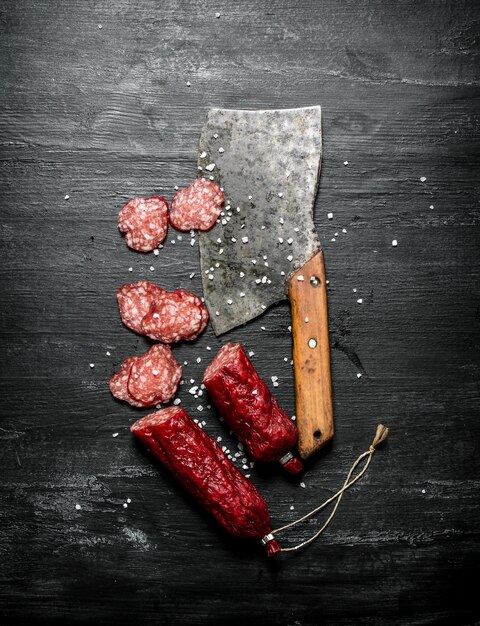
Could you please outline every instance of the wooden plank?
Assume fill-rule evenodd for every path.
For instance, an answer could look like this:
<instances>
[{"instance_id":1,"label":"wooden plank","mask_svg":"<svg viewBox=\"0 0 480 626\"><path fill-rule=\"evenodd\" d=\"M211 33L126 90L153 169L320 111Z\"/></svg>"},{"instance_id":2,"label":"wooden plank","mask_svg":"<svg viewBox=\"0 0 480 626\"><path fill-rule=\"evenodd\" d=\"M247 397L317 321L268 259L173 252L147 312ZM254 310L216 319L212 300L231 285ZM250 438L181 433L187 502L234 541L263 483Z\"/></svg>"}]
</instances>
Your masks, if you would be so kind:
<instances>
[{"instance_id":1,"label":"wooden plank","mask_svg":"<svg viewBox=\"0 0 480 626\"><path fill-rule=\"evenodd\" d=\"M293 626L372 624L475 624L480 619L475 586L480 553L479 454L480 308L479 107L480 51L477 44L480 6L474 1L440 3L285 0L156 3L152 0L86 2L16 1L0 7L0 131L1 359L0 484L0 620L2 624L255 624ZM195 175L196 143L205 112L211 106L247 108L304 106L322 104L324 143L321 183L314 214L327 265L336 438L324 453L309 462L301 479L284 477L277 468L255 466L249 473L267 500L275 526L294 519L336 491L357 454L368 447L379 420L391 426L389 441L375 456L366 478L347 494L331 527L313 547L293 557L267 561L258 546L227 537L129 435L129 425L143 413L111 399L106 383L125 356L146 350L147 342L121 326L115 300L116 288L130 280L152 279L169 289L184 287L201 293L197 247L171 230L159 257L132 253L116 230L117 209L131 196L159 193L169 198ZM295 412L289 306L283 302L247 325L216 339L210 327L194 346L175 346L175 355L186 364L179 396L190 413L207 421L206 431L232 449L237 444L213 411L187 392L217 350L227 339L244 343L262 377L279 376L280 387L272 389L287 412ZM321 523L320 519L290 533L291 541L301 541Z\"/></svg>"}]
</instances>

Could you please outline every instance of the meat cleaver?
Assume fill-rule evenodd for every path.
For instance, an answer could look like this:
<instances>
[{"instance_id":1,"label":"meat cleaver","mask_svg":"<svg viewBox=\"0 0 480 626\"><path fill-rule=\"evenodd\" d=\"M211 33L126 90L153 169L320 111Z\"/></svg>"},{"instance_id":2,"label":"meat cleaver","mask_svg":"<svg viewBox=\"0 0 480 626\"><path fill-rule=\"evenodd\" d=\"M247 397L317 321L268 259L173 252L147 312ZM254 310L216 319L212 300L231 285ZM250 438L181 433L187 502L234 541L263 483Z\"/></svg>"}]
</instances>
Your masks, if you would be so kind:
<instances>
[{"instance_id":1,"label":"meat cleaver","mask_svg":"<svg viewBox=\"0 0 480 626\"><path fill-rule=\"evenodd\" d=\"M200 234L200 254L204 296L216 335L220 335L260 315L271 305L288 298L291 303L296 404L296 419L299 433L298 448L302 458L308 458L331 439L334 433L331 384L326 280L323 255L313 222L313 210L319 177L322 151L321 106L303 108L278 110L245 110L211 109L208 113L199 139L198 168L202 176L216 181L225 191L225 206L218 224L211 231Z\"/></svg>"}]
</instances>

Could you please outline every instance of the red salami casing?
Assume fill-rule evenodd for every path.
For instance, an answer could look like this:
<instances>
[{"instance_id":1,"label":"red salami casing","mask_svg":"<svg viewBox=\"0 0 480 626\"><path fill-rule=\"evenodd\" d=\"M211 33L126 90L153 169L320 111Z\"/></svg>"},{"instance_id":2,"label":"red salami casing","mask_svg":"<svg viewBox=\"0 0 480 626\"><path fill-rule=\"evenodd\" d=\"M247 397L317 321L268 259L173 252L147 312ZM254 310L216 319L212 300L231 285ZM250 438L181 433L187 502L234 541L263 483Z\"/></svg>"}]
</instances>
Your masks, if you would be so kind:
<instances>
[{"instance_id":1,"label":"red salami casing","mask_svg":"<svg viewBox=\"0 0 480 626\"><path fill-rule=\"evenodd\" d=\"M169 407L140 419L132 425L131 430L146 446L176 477L204 508L208 510L229 533L238 537L264 539L271 531L268 509L265 501L252 483L239 472L214 441L179 407ZM269 556L279 552L280 548L274 539L264 540Z\"/></svg>"},{"instance_id":2,"label":"red salami casing","mask_svg":"<svg viewBox=\"0 0 480 626\"><path fill-rule=\"evenodd\" d=\"M265 383L258 374L240 344L229 343L223 346L204 374L203 382L216 406L232 430L244 444L250 455L257 461L281 461L285 469L292 473L297 473L303 468L300 460L289 453L297 441L298 433L295 425L286 413L281 409Z\"/></svg>"}]
</instances>

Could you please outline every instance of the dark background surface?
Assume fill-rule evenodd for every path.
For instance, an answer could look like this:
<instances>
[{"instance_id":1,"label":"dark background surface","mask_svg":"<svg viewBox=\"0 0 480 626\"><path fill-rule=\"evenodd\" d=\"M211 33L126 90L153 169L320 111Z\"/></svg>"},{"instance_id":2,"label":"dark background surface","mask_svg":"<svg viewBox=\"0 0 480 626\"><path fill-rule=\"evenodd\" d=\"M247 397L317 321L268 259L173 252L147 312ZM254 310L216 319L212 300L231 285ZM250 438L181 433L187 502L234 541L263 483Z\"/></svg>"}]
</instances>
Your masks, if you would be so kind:
<instances>
[{"instance_id":1,"label":"dark background surface","mask_svg":"<svg viewBox=\"0 0 480 626\"><path fill-rule=\"evenodd\" d=\"M479 488L480 269L479 144L480 11L478 2L252 1L243 2L157 1L10 1L1 6L1 244L2 330L0 457L0 624L250 624L306 626L314 624L475 624L480 620L477 585L480 523ZM181 286L200 292L198 246L190 247L188 236L166 245L158 257L128 251L116 228L117 209L131 196L159 194L171 199L174 185L186 185L195 175L196 141L209 106L249 108L322 104L324 125L324 159L315 218L327 259L336 437L333 445L306 468L304 489L274 468L254 468L250 476L268 500L274 525L292 520L338 489L353 459L367 447L380 420L392 427L388 444L377 454L365 479L346 496L331 527L316 544L299 555L268 561L258 546L228 538L133 440L128 427L140 413L111 399L106 380L126 356L143 351L147 343L121 326L114 293L123 282L148 278L171 290ZM255 351L254 363L264 377L279 376L278 399L289 413L294 407L292 371L288 305L283 303L252 323L217 340L210 328L195 345L175 347L188 383L180 393L184 406L195 416L199 402L187 393L190 377L198 382L211 355L226 339L239 340ZM203 411L207 432L235 445L212 411ZM291 534L298 541L316 528L310 525Z\"/></svg>"}]
</instances>

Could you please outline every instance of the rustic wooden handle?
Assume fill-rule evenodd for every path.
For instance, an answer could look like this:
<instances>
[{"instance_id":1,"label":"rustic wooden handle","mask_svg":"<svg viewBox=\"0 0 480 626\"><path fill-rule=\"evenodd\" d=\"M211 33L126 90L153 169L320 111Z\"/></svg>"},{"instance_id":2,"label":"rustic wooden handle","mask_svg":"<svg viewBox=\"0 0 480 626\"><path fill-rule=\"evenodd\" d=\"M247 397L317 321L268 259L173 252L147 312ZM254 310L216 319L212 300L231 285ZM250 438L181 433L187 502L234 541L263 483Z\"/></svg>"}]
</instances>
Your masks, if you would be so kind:
<instances>
[{"instance_id":1,"label":"rustic wooden handle","mask_svg":"<svg viewBox=\"0 0 480 626\"><path fill-rule=\"evenodd\" d=\"M298 445L300 456L306 458L312 455L333 437L334 431L332 400L328 322L327 293L323 252L320 251L292 276L288 284L292 315L293 350L296 402L296 421L299 434Z\"/></svg>"}]
</instances>

